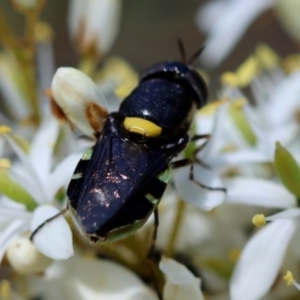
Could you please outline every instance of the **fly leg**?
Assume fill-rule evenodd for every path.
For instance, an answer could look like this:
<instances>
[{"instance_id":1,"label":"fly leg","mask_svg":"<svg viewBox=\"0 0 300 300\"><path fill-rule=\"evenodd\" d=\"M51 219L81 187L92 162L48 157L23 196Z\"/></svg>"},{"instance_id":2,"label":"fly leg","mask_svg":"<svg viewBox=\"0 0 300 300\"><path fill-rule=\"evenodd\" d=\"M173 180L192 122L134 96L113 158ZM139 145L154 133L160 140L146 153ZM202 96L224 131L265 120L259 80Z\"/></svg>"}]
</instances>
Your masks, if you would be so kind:
<instances>
[{"instance_id":1,"label":"fly leg","mask_svg":"<svg viewBox=\"0 0 300 300\"><path fill-rule=\"evenodd\" d=\"M195 149L193 153L194 161L198 163L202 166L207 169L211 169L211 166L210 166L206 163L200 159L196 158L196 154L202 150L207 144L211 135L209 134L204 134L200 135L194 135L191 139L192 142L195 141L202 139L206 139L206 141L201 145Z\"/></svg>"},{"instance_id":2,"label":"fly leg","mask_svg":"<svg viewBox=\"0 0 300 300\"><path fill-rule=\"evenodd\" d=\"M152 279L154 287L155 290L159 300L163 300L161 290L158 283L157 276L157 262L155 258L155 249L157 234L159 223L158 209L156 208L154 212L154 220L152 237L150 249L149 250L147 256L149 264L150 270L152 274Z\"/></svg>"},{"instance_id":3,"label":"fly leg","mask_svg":"<svg viewBox=\"0 0 300 300\"><path fill-rule=\"evenodd\" d=\"M189 180L193 181L195 183L202 188L213 191L220 191L226 193L226 189L222 187L211 187L204 184L194 179L194 169L193 160L188 158L186 159L184 159L173 162L171 162L171 167L174 169L190 165Z\"/></svg>"},{"instance_id":4,"label":"fly leg","mask_svg":"<svg viewBox=\"0 0 300 300\"><path fill-rule=\"evenodd\" d=\"M46 220L37 227L32 233L30 237L30 239L32 242L34 237L38 232L39 230L40 232L40 228L41 229L47 224L54 220L60 216L64 214L68 211L68 208L66 208L62 210L58 213Z\"/></svg>"},{"instance_id":5,"label":"fly leg","mask_svg":"<svg viewBox=\"0 0 300 300\"><path fill-rule=\"evenodd\" d=\"M154 219L153 230L151 244L149 251L147 255L147 258L150 259L154 257L155 247L156 244L157 234L159 223L158 209L156 208L154 212Z\"/></svg>"}]
</instances>

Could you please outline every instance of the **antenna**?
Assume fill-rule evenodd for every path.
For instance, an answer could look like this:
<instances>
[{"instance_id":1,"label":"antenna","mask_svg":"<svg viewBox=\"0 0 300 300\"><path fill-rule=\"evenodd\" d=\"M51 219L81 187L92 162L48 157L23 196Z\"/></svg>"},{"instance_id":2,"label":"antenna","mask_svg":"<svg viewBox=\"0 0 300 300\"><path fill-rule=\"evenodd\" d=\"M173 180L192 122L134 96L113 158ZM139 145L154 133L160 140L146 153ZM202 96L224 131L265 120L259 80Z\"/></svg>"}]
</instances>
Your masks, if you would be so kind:
<instances>
[{"instance_id":1,"label":"antenna","mask_svg":"<svg viewBox=\"0 0 300 300\"><path fill-rule=\"evenodd\" d=\"M203 47L198 50L191 56L187 62L187 64L192 65L195 61L201 54L203 51L205 47L204 45Z\"/></svg>"},{"instance_id":2,"label":"antenna","mask_svg":"<svg viewBox=\"0 0 300 300\"><path fill-rule=\"evenodd\" d=\"M181 39L179 37L177 40L178 45L181 58L181 62L184 63L186 63L186 52L183 44Z\"/></svg>"}]
</instances>

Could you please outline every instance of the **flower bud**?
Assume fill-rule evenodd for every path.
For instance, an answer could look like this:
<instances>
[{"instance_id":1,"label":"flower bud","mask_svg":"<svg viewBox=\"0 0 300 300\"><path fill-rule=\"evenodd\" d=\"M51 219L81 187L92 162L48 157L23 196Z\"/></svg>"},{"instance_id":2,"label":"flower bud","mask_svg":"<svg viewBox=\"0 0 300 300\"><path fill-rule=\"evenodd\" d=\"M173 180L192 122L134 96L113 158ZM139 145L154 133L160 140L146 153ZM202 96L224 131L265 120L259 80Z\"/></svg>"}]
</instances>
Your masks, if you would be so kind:
<instances>
[{"instance_id":1,"label":"flower bud","mask_svg":"<svg viewBox=\"0 0 300 300\"><path fill-rule=\"evenodd\" d=\"M101 131L108 114L105 101L97 85L87 76L82 72L73 68L63 67L58 69L53 78L52 83L52 91L55 101L62 110L67 118L73 126L78 128L85 134L89 136L94 136L94 133Z\"/></svg>"},{"instance_id":2,"label":"flower bud","mask_svg":"<svg viewBox=\"0 0 300 300\"><path fill-rule=\"evenodd\" d=\"M70 0L69 21L69 28L71 36L80 52L84 54L95 50L99 56L107 53L110 49L117 35L120 21L121 5L121 0L78 0Z\"/></svg>"},{"instance_id":3,"label":"flower bud","mask_svg":"<svg viewBox=\"0 0 300 300\"><path fill-rule=\"evenodd\" d=\"M9 246L6 253L8 260L10 264L18 273L22 274L26 274L39 273L44 271L52 263L51 259L38 252L36 248L30 240L28 236L23 236L15 239Z\"/></svg>"}]
</instances>

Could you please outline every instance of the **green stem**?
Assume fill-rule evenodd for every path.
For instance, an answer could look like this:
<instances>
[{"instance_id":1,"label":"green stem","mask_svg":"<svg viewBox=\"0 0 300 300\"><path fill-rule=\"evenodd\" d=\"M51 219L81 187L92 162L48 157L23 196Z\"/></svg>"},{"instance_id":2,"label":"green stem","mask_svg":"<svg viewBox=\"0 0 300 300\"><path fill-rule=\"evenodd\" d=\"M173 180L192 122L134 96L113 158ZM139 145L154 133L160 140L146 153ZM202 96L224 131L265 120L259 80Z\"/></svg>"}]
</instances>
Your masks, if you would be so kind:
<instances>
[{"instance_id":1,"label":"green stem","mask_svg":"<svg viewBox=\"0 0 300 300\"><path fill-rule=\"evenodd\" d=\"M14 34L10 29L5 18L2 10L0 6L0 43L4 46L13 51L17 49L18 49L17 37Z\"/></svg>"},{"instance_id":2,"label":"green stem","mask_svg":"<svg viewBox=\"0 0 300 300\"><path fill-rule=\"evenodd\" d=\"M37 8L25 14L26 20L26 24L24 40L24 44L25 48L21 62L24 68L24 77L26 81L28 89L27 90L27 98L33 112L34 121L39 124L40 120L40 111L38 93L38 87L36 75L35 52L36 52L35 29L40 17L41 10L43 6L39 5Z\"/></svg>"},{"instance_id":3,"label":"green stem","mask_svg":"<svg viewBox=\"0 0 300 300\"><path fill-rule=\"evenodd\" d=\"M168 257L172 257L174 256L175 248L178 238L178 234L183 220L186 208L186 203L181 199L178 200L176 207L176 214L169 240L167 246L165 253L166 251L166 256Z\"/></svg>"}]
</instances>

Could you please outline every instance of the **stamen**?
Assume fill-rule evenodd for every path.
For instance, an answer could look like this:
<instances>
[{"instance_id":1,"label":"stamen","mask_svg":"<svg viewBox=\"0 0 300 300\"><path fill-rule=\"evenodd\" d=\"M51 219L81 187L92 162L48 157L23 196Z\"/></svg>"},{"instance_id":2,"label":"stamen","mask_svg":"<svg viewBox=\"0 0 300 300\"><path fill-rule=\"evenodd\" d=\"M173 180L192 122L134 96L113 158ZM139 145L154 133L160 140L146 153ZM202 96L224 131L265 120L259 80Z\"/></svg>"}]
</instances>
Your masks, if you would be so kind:
<instances>
[{"instance_id":1,"label":"stamen","mask_svg":"<svg viewBox=\"0 0 300 300\"><path fill-rule=\"evenodd\" d=\"M293 284L294 280L293 275L291 271L287 271L285 276L283 278L285 281L287 285L287 286L291 286Z\"/></svg>"},{"instance_id":2,"label":"stamen","mask_svg":"<svg viewBox=\"0 0 300 300\"><path fill-rule=\"evenodd\" d=\"M258 62L262 64L264 69L272 69L278 65L279 63L279 57L275 51L268 46L264 44L260 44L256 49L256 55Z\"/></svg>"},{"instance_id":3,"label":"stamen","mask_svg":"<svg viewBox=\"0 0 300 300\"><path fill-rule=\"evenodd\" d=\"M0 125L0 134L8 133L12 132L11 128L8 126L4 125Z\"/></svg>"},{"instance_id":4,"label":"stamen","mask_svg":"<svg viewBox=\"0 0 300 300\"><path fill-rule=\"evenodd\" d=\"M1 159L0 160L0 168L9 169L10 169L11 165L10 160L5 158Z\"/></svg>"},{"instance_id":5,"label":"stamen","mask_svg":"<svg viewBox=\"0 0 300 300\"><path fill-rule=\"evenodd\" d=\"M1 281L0 286L0 298L4 300L10 300L11 298L11 285L9 281L4 279L4 280Z\"/></svg>"},{"instance_id":6,"label":"stamen","mask_svg":"<svg viewBox=\"0 0 300 300\"><path fill-rule=\"evenodd\" d=\"M256 214L252 219L253 224L258 227L262 227L266 224L266 220L264 214Z\"/></svg>"}]
</instances>

